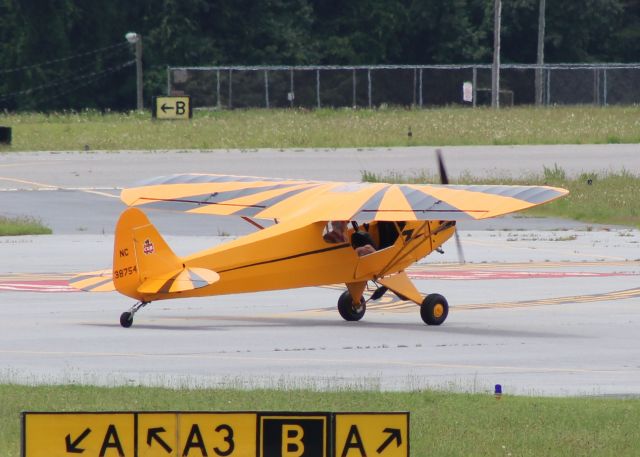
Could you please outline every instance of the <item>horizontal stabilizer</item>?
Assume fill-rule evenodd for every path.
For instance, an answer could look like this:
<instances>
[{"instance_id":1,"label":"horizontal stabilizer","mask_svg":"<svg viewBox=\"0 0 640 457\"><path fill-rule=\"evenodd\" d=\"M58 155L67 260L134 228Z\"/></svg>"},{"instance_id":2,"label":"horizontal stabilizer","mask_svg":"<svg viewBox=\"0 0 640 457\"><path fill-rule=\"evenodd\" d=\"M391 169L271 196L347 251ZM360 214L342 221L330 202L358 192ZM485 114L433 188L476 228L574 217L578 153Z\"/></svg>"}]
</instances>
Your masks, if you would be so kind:
<instances>
[{"instance_id":1,"label":"horizontal stabilizer","mask_svg":"<svg viewBox=\"0 0 640 457\"><path fill-rule=\"evenodd\" d=\"M200 268L185 267L179 270L164 274L152 278L148 278L137 288L138 292L145 294L168 293L177 293L201 288L217 282L220 278L219 274L211 270Z\"/></svg>"},{"instance_id":2,"label":"horizontal stabilizer","mask_svg":"<svg viewBox=\"0 0 640 457\"><path fill-rule=\"evenodd\" d=\"M76 289L91 292L108 292L116 290L113 281L111 270L98 270L100 271L87 272L79 274L69 280L69 285Z\"/></svg>"}]
</instances>

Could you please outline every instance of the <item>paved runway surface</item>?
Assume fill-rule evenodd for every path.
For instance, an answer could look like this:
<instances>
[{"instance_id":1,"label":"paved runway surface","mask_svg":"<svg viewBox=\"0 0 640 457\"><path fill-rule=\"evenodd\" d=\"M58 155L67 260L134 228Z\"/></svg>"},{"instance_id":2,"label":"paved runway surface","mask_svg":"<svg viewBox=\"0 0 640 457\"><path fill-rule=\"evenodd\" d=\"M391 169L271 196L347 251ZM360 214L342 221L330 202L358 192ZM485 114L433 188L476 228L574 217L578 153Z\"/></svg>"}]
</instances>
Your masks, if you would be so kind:
<instances>
[{"instance_id":1,"label":"paved runway surface","mask_svg":"<svg viewBox=\"0 0 640 457\"><path fill-rule=\"evenodd\" d=\"M66 284L71 273L109 267L114 222L121 208L115 189L141 178L173 171L211 171L241 174L236 167L257 168L243 173L291 177L290 170L314 170L298 175L303 178L332 179L326 172L305 162L309 157L291 157L291 167L280 163L280 173L271 173L260 153L220 152L213 153L93 154L89 156L39 153L35 156L0 157L0 212L39 214L56 230L53 236L0 238L0 380L24 382L69 382L203 386L215 385L332 388L348 385L365 388L412 389L431 387L470 391L490 391L495 383L503 384L506 393L557 395L640 395L640 353L637 342L640 331L640 232L631 229L513 218L496 221L487 231L471 225L461 232L467 265L456 264L455 244L445 245L445 255L434 253L409 272L421 291L443 293L452 306L448 320L442 327L427 327L420 319L417 307L387 296L377 303L371 302L363 322L342 322L335 307L340 288L330 287L152 303L137 315L133 328L122 329L117 316L131 306L131 300L114 293L92 294L71 291ZM223 235L251 230L243 225L218 221L198 223L195 235L183 216L152 212L151 219L168 233L167 242L181 255L229 238ZM211 170L204 161L226 155L234 158ZM358 168L348 167L351 176L336 179L359 179ZM382 154L387 164L395 164L392 151ZM133 162L122 169L121 156L126 155ZM608 157L617 162L615 147ZM251 160L239 161L247 153Z\"/></svg>"}]
</instances>

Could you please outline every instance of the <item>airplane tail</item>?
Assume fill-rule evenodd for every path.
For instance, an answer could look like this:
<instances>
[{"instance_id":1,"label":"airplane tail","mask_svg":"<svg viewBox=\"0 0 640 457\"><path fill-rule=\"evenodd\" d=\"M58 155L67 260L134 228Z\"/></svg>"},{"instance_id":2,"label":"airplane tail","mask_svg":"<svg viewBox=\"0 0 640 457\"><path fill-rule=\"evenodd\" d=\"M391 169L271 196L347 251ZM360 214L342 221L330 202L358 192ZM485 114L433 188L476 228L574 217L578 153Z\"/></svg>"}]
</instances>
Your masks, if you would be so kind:
<instances>
[{"instance_id":1,"label":"airplane tail","mask_svg":"<svg viewBox=\"0 0 640 457\"><path fill-rule=\"evenodd\" d=\"M219 275L214 271L202 268L187 267L182 261L171 249L157 230L142 211L136 208L128 208L121 215L116 226L115 235L113 261L113 280L116 290L123 294L141 301L150 301L168 294L178 293L203 287L219 281Z\"/></svg>"}]
</instances>

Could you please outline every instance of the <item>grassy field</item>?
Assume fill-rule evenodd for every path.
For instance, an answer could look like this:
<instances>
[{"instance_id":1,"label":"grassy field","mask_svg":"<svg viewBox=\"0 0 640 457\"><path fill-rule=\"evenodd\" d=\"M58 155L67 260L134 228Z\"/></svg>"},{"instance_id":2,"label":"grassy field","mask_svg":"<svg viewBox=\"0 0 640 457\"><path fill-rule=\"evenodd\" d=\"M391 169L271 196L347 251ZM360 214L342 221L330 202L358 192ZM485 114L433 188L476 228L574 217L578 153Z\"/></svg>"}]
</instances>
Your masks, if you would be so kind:
<instances>
[{"instance_id":1,"label":"grassy field","mask_svg":"<svg viewBox=\"0 0 640 457\"><path fill-rule=\"evenodd\" d=\"M0 151L67 150L176 149L226 149L340 147L376 147L431 145L581 144L596 143L640 143L640 107L582 107L577 107L477 109L455 107L420 110L400 109L354 110L350 109L292 110L258 110L202 111L196 113L191 121L153 121L149 112L123 114L90 112L59 114L0 114L0 125L13 127L13 142L11 146L0 147Z\"/></svg>"},{"instance_id":2,"label":"grassy field","mask_svg":"<svg viewBox=\"0 0 640 457\"><path fill-rule=\"evenodd\" d=\"M640 448L640 399L571 398L538 398L505 396L499 401L490 394L456 394L427 391L397 393L364 391L319 392L304 390L177 390L135 387L105 388L75 386L59 387L34 387L0 384L0 447L3 457L17 457L19 453L19 412L24 411L145 411L324 411L331 412L354 411L409 411L411 415L410 436L411 456L637 456Z\"/></svg>"},{"instance_id":3,"label":"grassy field","mask_svg":"<svg viewBox=\"0 0 640 457\"><path fill-rule=\"evenodd\" d=\"M34 235L45 234L50 234L52 233L51 229L45 226L37 219L30 217L19 217L13 218L0 215L0 236Z\"/></svg>"}]
</instances>

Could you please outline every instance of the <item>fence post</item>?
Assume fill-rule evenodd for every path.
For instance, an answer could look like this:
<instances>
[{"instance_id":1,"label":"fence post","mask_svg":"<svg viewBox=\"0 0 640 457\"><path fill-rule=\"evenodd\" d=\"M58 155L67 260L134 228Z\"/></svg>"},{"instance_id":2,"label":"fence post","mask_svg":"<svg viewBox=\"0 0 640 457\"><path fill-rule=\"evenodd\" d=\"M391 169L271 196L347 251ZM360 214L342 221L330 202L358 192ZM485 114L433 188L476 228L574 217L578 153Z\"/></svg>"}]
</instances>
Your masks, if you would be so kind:
<instances>
[{"instance_id":1,"label":"fence post","mask_svg":"<svg viewBox=\"0 0 640 457\"><path fill-rule=\"evenodd\" d=\"M594 68L593 71L593 104L597 106L598 104L599 106L599 83L598 72L596 68Z\"/></svg>"},{"instance_id":2,"label":"fence post","mask_svg":"<svg viewBox=\"0 0 640 457\"><path fill-rule=\"evenodd\" d=\"M607 68L603 69L603 76L604 82L603 80L604 86L604 97L603 103L605 107L608 105L607 97L608 93L607 80Z\"/></svg>"},{"instance_id":3,"label":"fence post","mask_svg":"<svg viewBox=\"0 0 640 457\"><path fill-rule=\"evenodd\" d=\"M550 106L551 92L551 69L547 69L546 76L546 83L545 87L546 91L546 106Z\"/></svg>"},{"instance_id":4,"label":"fence post","mask_svg":"<svg viewBox=\"0 0 640 457\"><path fill-rule=\"evenodd\" d=\"M220 70L217 70L216 73L217 80L216 82L216 86L217 108L219 109L221 108L220 89Z\"/></svg>"},{"instance_id":5,"label":"fence post","mask_svg":"<svg viewBox=\"0 0 640 457\"><path fill-rule=\"evenodd\" d=\"M318 69L316 69L316 83L317 103L317 108L319 109L321 108L320 95L320 70Z\"/></svg>"},{"instance_id":6,"label":"fence post","mask_svg":"<svg viewBox=\"0 0 640 457\"><path fill-rule=\"evenodd\" d=\"M268 74L268 70L264 70L264 75L265 95L265 100L266 108L269 109L269 89Z\"/></svg>"},{"instance_id":7,"label":"fence post","mask_svg":"<svg viewBox=\"0 0 640 457\"><path fill-rule=\"evenodd\" d=\"M352 105L354 109L357 107L356 90L356 83L357 85L356 78L356 70L354 67L352 70L352 85L353 99L353 103Z\"/></svg>"},{"instance_id":8,"label":"fence post","mask_svg":"<svg viewBox=\"0 0 640 457\"><path fill-rule=\"evenodd\" d=\"M370 110L372 107L372 84L371 75L371 71L370 67L367 71L368 79L368 106Z\"/></svg>"},{"instance_id":9,"label":"fence post","mask_svg":"<svg viewBox=\"0 0 640 457\"><path fill-rule=\"evenodd\" d=\"M417 78L417 68L414 68L413 75L413 97L412 108L415 108L417 104L416 102L416 98Z\"/></svg>"},{"instance_id":10,"label":"fence post","mask_svg":"<svg viewBox=\"0 0 640 457\"><path fill-rule=\"evenodd\" d=\"M419 104L420 108L423 108L423 68L420 68L419 73Z\"/></svg>"},{"instance_id":11,"label":"fence post","mask_svg":"<svg viewBox=\"0 0 640 457\"><path fill-rule=\"evenodd\" d=\"M477 99L476 101L477 95L477 67L473 66L475 67L472 67L472 106L474 109L477 105Z\"/></svg>"},{"instance_id":12,"label":"fence post","mask_svg":"<svg viewBox=\"0 0 640 457\"><path fill-rule=\"evenodd\" d=\"M170 82L171 76L171 70L169 66L167 64L167 88L166 95L169 96L171 95L171 80Z\"/></svg>"},{"instance_id":13,"label":"fence post","mask_svg":"<svg viewBox=\"0 0 640 457\"><path fill-rule=\"evenodd\" d=\"M229 69L229 91L228 89L229 95L228 99L229 109L232 109L232 69Z\"/></svg>"},{"instance_id":14,"label":"fence post","mask_svg":"<svg viewBox=\"0 0 640 457\"><path fill-rule=\"evenodd\" d=\"M290 108L294 108L294 100L295 96L294 87L294 72L292 67L290 70L290 99L289 97L290 104Z\"/></svg>"}]
</instances>

